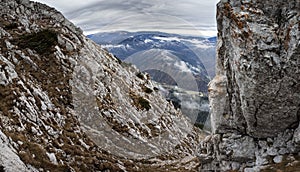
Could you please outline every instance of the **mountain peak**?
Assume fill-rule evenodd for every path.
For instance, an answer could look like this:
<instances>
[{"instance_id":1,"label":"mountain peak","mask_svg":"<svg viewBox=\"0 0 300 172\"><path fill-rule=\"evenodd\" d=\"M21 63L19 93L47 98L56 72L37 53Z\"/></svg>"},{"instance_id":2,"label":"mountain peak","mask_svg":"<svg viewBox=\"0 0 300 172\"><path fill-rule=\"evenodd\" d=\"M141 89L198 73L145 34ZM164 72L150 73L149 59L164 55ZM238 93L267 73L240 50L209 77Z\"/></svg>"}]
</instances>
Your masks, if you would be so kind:
<instances>
[{"instance_id":1,"label":"mountain peak","mask_svg":"<svg viewBox=\"0 0 300 172\"><path fill-rule=\"evenodd\" d=\"M1 41L0 58L0 141L2 145L0 149L0 170L11 171L100 171L108 170L115 171L147 171L151 168L163 170L176 170L185 169L191 171L196 170L199 162L195 155L195 151L199 138L203 136L190 122L155 90L151 81L134 67L122 64L119 60L83 35L81 30L69 21L60 13L54 9L39 3L19 0L2 0L0 4L1 9L0 30Z\"/></svg>"}]
</instances>

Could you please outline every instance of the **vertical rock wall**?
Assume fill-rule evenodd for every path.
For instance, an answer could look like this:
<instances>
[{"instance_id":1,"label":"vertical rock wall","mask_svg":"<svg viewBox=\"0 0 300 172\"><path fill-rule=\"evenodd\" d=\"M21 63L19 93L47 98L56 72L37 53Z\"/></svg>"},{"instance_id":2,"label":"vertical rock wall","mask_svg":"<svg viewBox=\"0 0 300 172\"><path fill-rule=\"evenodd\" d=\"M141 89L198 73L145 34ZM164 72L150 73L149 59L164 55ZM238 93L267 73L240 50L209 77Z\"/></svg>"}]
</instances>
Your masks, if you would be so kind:
<instances>
[{"instance_id":1,"label":"vertical rock wall","mask_svg":"<svg viewBox=\"0 0 300 172\"><path fill-rule=\"evenodd\" d=\"M300 90L300 0L283 1L271 0L266 1L248 0L231 1L227 0L221 0L217 6L218 41L217 60L217 74L209 86L213 135L201 143L199 156L203 164L202 169L238 170L242 171L248 168L259 170L261 166L281 162L277 156L284 156L290 153L296 155L299 149Z\"/></svg>"},{"instance_id":2,"label":"vertical rock wall","mask_svg":"<svg viewBox=\"0 0 300 172\"><path fill-rule=\"evenodd\" d=\"M300 101L300 26L300 13L299 0L281 2L273 0L265 1L257 1L241 0L239 1L223 1L218 4L218 10L217 17L219 42L218 43L217 76L212 82L210 96L212 101L213 121L214 128L216 133L223 133L229 130L236 130L241 133L250 135L254 137L261 138L272 137L288 128L295 128L299 121L300 113L299 109Z\"/></svg>"}]
</instances>

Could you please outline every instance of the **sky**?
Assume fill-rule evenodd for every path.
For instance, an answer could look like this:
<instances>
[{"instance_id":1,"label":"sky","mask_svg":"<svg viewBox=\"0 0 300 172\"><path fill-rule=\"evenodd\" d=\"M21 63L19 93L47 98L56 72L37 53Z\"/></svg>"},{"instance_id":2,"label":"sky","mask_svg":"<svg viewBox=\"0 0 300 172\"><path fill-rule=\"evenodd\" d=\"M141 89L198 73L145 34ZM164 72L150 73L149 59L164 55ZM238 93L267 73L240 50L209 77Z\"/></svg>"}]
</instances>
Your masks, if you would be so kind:
<instances>
[{"instance_id":1,"label":"sky","mask_svg":"<svg viewBox=\"0 0 300 172\"><path fill-rule=\"evenodd\" d=\"M48 5L55 8L61 12L70 20L82 29L86 35L102 32L123 31L157 31L187 35L202 36L217 36L215 16L216 14L216 5L219 0L34 0Z\"/></svg>"}]
</instances>

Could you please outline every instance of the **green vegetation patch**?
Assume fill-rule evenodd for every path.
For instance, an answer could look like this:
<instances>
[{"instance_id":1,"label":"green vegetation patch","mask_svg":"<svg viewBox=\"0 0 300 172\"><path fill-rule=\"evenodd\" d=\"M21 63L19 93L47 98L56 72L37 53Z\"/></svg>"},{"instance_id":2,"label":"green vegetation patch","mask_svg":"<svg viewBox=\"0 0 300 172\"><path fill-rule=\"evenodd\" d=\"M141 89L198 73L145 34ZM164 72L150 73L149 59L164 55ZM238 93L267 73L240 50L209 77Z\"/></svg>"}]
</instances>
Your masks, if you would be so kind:
<instances>
[{"instance_id":1,"label":"green vegetation patch","mask_svg":"<svg viewBox=\"0 0 300 172\"><path fill-rule=\"evenodd\" d=\"M141 110L145 110L149 111L151 108L150 102L146 99L133 93L132 91L130 94L130 98L131 97L133 101L133 105L137 107L137 109Z\"/></svg>"},{"instance_id":2,"label":"green vegetation patch","mask_svg":"<svg viewBox=\"0 0 300 172\"><path fill-rule=\"evenodd\" d=\"M5 172L4 167L5 166L0 165L0 172Z\"/></svg>"},{"instance_id":3,"label":"green vegetation patch","mask_svg":"<svg viewBox=\"0 0 300 172\"><path fill-rule=\"evenodd\" d=\"M22 146L23 151L22 151L19 153L21 160L25 162L27 164L31 164L35 167L40 168L42 168L48 171L48 170L63 171L68 171L69 168L65 165L59 164L61 165L56 165L50 162L50 161L47 155L46 156L46 151L41 145L34 143L29 142L25 142Z\"/></svg>"},{"instance_id":4,"label":"green vegetation patch","mask_svg":"<svg viewBox=\"0 0 300 172\"><path fill-rule=\"evenodd\" d=\"M202 129L204 128L204 124L199 123L195 123L194 126L199 128Z\"/></svg>"},{"instance_id":5,"label":"green vegetation patch","mask_svg":"<svg viewBox=\"0 0 300 172\"><path fill-rule=\"evenodd\" d=\"M137 77L144 80L145 78L144 79L144 74L142 72L138 72L136 75Z\"/></svg>"},{"instance_id":6,"label":"green vegetation patch","mask_svg":"<svg viewBox=\"0 0 300 172\"><path fill-rule=\"evenodd\" d=\"M150 94L154 91L148 87L144 85L140 85L142 89L145 93Z\"/></svg>"},{"instance_id":7,"label":"green vegetation patch","mask_svg":"<svg viewBox=\"0 0 300 172\"><path fill-rule=\"evenodd\" d=\"M296 172L300 171L300 164L299 159L300 161L300 156L296 154L295 154L292 156L296 159L295 160L291 159L289 159L287 155L284 155L282 162L277 164L272 161L273 157L271 159L270 157L269 164L270 162L269 166L261 170L261 172L275 172L273 171L280 172Z\"/></svg>"},{"instance_id":8,"label":"green vegetation patch","mask_svg":"<svg viewBox=\"0 0 300 172\"><path fill-rule=\"evenodd\" d=\"M142 97L139 97L138 100L138 102L142 109L146 109L147 111L151 108L150 103L150 102Z\"/></svg>"},{"instance_id":9,"label":"green vegetation patch","mask_svg":"<svg viewBox=\"0 0 300 172\"><path fill-rule=\"evenodd\" d=\"M36 33L27 34L20 36L18 40L15 40L15 41L19 47L23 49L28 48L34 50L39 54L41 55L45 55L50 53L54 51L53 50L54 46L58 44L58 37L57 39L58 33L52 30L50 30L46 29L48 30L43 30Z\"/></svg>"},{"instance_id":10,"label":"green vegetation patch","mask_svg":"<svg viewBox=\"0 0 300 172\"><path fill-rule=\"evenodd\" d=\"M18 29L16 28L18 28L18 24L16 23L10 23L8 24L4 27L4 28L8 30Z\"/></svg>"}]
</instances>

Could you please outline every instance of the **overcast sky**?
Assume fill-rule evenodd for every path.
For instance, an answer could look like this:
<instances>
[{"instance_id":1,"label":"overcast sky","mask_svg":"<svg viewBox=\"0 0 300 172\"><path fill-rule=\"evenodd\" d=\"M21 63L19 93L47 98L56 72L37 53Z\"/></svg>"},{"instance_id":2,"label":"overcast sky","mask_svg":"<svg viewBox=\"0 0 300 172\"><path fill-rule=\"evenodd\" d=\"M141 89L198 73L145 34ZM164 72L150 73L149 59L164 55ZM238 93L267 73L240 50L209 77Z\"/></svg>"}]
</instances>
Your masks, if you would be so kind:
<instances>
[{"instance_id":1,"label":"overcast sky","mask_svg":"<svg viewBox=\"0 0 300 172\"><path fill-rule=\"evenodd\" d=\"M131 31L158 31L191 35L214 36L216 35L216 23L215 19L216 3L220 0L34 0L36 1L44 3L56 8L64 14L71 21L83 29L86 35L99 32L122 31L120 30Z\"/></svg>"}]
</instances>

